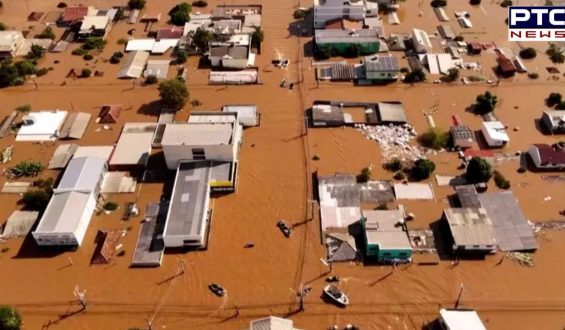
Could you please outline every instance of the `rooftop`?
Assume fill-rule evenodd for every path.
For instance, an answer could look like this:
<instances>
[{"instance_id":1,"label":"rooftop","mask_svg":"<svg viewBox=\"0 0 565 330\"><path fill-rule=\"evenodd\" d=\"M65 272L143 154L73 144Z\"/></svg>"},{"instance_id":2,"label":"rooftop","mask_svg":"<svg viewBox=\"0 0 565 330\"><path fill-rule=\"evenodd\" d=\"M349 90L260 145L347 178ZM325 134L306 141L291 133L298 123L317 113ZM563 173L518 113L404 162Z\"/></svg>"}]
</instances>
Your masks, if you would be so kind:
<instances>
[{"instance_id":1,"label":"rooftop","mask_svg":"<svg viewBox=\"0 0 565 330\"><path fill-rule=\"evenodd\" d=\"M19 39L23 40L24 39L23 34L19 31L0 31L0 44L1 50L5 50L3 49L6 48L6 51L10 51L14 42Z\"/></svg>"},{"instance_id":2,"label":"rooftop","mask_svg":"<svg viewBox=\"0 0 565 330\"><path fill-rule=\"evenodd\" d=\"M82 19L87 15L89 11L89 7L83 6L77 6L73 7L67 7L64 11L61 20L64 22L71 22L78 21Z\"/></svg>"},{"instance_id":3,"label":"rooftop","mask_svg":"<svg viewBox=\"0 0 565 330\"><path fill-rule=\"evenodd\" d=\"M98 30L102 30L106 28L110 22L110 17L106 16L84 16L80 30L80 32L84 33L90 31L91 29Z\"/></svg>"},{"instance_id":4,"label":"rooftop","mask_svg":"<svg viewBox=\"0 0 565 330\"><path fill-rule=\"evenodd\" d=\"M401 210L364 210L363 215L365 222L364 226L366 231L367 243L377 245L383 249L411 249L410 241L407 234L404 230L402 224L404 221L404 216Z\"/></svg>"},{"instance_id":5,"label":"rooftop","mask_svg":"<svg viewBox=\"0 0 565 330\"><path fill-rule=\"evenodd\" d=\"M565 149L561 148L557 145L539 144L534 144L534 146L537 150L539 154L540 158L540 164L544 165L547 164L561 165L565 165Z\"/></svg>"},{"instance_id":6,"label":"rooftop","mask_svg":"<svg viewBox=\"0 0 565 330\"><path fill-rule=\"evenodd\" d=\"M201 161L199 162L189 162L181 163L178 167L164 231L164 235L174 236L187 235L199 235L204 224L202 222L204 213L207 212L207 207L206 202L209 192L209 187L211 168L211 161Z\"/></svg>"},{"instance_id":7,"label":"rooftop","mask_svg":"<svg viewBox=\"0 0 565 330\"><path fill-rule=\"evenodd\" d=\"M565 112L561 110L549 110L543 112L544 116L548 117L550 120L552 128L553 127L561 126L565 125Z\"/></svg>"},{"instance_id":8,"label":"rooftop","mask_svg":"<svg viewBox=\"0 0 565 330\"><path fill-rule=\"evenodd\" d=\"M94 157L76 157L71 159L55 191L56 192L61 192L73 190L79 190L82 192L91 192L95 190L100 180L101 173L105 170L106 164L106 159Z\"/></svg>"},{"instance_id":9,"label":"rooftop","mask_svg":"<svg viewBox=\"0 0 565 330\"><path fill-rule=\"evenodd\" d=\"M144 165L147 163L151 149L151 144L157 123L128 123L125 124L117 143L110 161L110 165Z\"/></svg>"},{"instance_id":10,"label":"rooftop","mask_svg":"<svg viewBox=\"0 0 565 330\"><path fill-rule=\"evenodd\" d=\"M319 44L328 43L360 43L375 42L379 42L378 34L376 30L364 29L352 32L346 30L328 29L330 30L320 29L316 29L315 32L315 42Z\"/></svg>"},{"instance_id":11,"label":"rooftop","mask_svg":"<svg viewBox=\"0 0 565 330\"><path fill-rule=\"evenodd\" d=\"M506 132L506 129L503 123L499 121L486 121L482 123L482 125L487 133L492 139L502 141L510 141L509 137Z\"/></svg>"},{"instance_id":12,"label":"rooftop","mask_svg":"<svg viewBox=\"0 0 565 330\"><path fill-rule=\"evenodd\" d=\"M169 27L159 28L157 31L156 40L167 39L179 39L183 36L184 28L185 27L171 26Z\"/></svg>"},{"instance_id":13,"label":"rooftop","mask_svg":"<svg viewBox=\"0 0 565 330\"><path fill-rule=\"evenodd\" d=\"M225 58L227 57L235 59L246 59L248 56L248 48L244 46L218 46L210 48L210 56L215 57L220 57Z\"/></svg>"},{"instance_id":14,"label":"rooftop","mask_svg":"<svg viewBox=\"0 0 565 330\"><path fill-rule=\"evenodd\" d=\"M162 145L191 145L195 146L210 145L230 145L233 141L234 124L229 123L169 123L166 126L162 140Z\"/></svg>"},{"instance_id":15,"label":"rooftop","mask_svg":"<svg viewBox=\"0 0 565 330\"><path fill-rule=\"evenodd\" d=\"M376 55L374 56L369 56L365 57L365 66L367 71L376 71L380 72L399 71L398 60L393 56L382 56Z\"/></svg>"},{"instance_id":16,"label":"rooftop","mask_svg":"<svg viewBox=\"0 0 565 330\"><path fill-rule=\"evenodd\" d=\"M461 207L466 208L480 208L481 204L478 197L478 193L474 185L461 185L455 187Z\"/></svg>"},{"instance_id":17,"label":"rooftop","mask_svg":"<svg viewBox=\"0 0 565 330\"><path fill-rule=\"evenodd\" d=\"M50 200L48 205L35 232L74 232L78 225L85 209L87 208L89 199L92 194L88 193L75 191L66 191L68 192L55 193Z\"/></svg>"},{"instance_id":18,"label":"rooftop","mask_svg":"<svg viewBox=\"0 0 565 330\"><path fill-rule=\"evenodd\" d=\"M493 226L491 221L487 214L486 210L482 208L449 208L444 210L445 217L449 225L452 236L456 245L460 246L479 245L495 245L496 242L493 230Z\"/></svg>"},{"instance_id":19,"label":"rooftop","mask_svg":"<svg viewBox=\"0 0 565 330\"><path fill-rule=\"evenodd\" d=\"M404 107L401 103L383 102L378 103L378 108L379 122L384 123L406 123L407 119Z\"/></svg>"},{"instance_id":20,"label":"rooftop","mask_svg":"<svg viewBox=\"0 0 565 330\"><path fill-rule=\"evenodd\" d=\"M478 315L474 310L462 310L460 309L454 310L440 309L440 316L445 324L446 324L448 329L455 330L486 330L486 328L483 324Z\"/></svg>"},{"instance_id":21,"label":"rooftop","mask_svg":"<svg viewBox=\"0 0 565 330\"><path fill-rule=\"evenodd\" d=\"M54 111L50 111L30 112L23 117L24 121L27 119L33 121L30 124L22 125L18 131L16 138L16 141L44 141L49 140L53 141L56 140L58 132L61 128L69 112L65 111L56 110Z\"/></svg>"}]
</instances>

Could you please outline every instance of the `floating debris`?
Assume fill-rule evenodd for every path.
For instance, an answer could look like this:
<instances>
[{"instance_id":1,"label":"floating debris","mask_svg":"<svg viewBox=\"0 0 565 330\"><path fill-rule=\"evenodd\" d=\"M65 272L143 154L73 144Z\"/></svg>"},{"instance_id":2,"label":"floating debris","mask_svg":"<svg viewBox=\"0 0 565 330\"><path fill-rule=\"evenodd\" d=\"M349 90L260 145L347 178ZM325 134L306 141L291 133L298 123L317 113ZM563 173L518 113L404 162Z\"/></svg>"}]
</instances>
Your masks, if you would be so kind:
<instances>
[{"instance_id":1,"label":"floating debris","mask_svg":"<svg viewBox=\"0 0 565 330\"><path fill-rule=\"evenodd\" d=\"M387 162L395 158L397 158L403 161L414 161L425 156L426 152L423 148L409 144L417 135L415 130L410 124L399 125L379 126L370 126L363 124L356 124L355 128L359 130L367 139L377 142L380 146L383 157L383 162Z\"/></svg>"},{"instance_id":2,"label":"floating debris","mask_svg":"<svg viewBox=\"0 0 565 330\"><path fill-rule=\"evenodd\" d=\"M505 255L510 259L512 260L516 263L521 266L533 267L535 264L534 265L533 255L532 253L514 252L509 252Z\"/></svg>"},{"instance_id":3,"label":"floating debris","mask_svg":"<svg viewBox=\"0 0 565 330\"><path fill-rule=\"evenodd\" d=\"M10 162L12 158L13 150L13 146L8 146L10 147L5 148L0 155L0 158L3 164Z\"/></svg>"}]
</instances>

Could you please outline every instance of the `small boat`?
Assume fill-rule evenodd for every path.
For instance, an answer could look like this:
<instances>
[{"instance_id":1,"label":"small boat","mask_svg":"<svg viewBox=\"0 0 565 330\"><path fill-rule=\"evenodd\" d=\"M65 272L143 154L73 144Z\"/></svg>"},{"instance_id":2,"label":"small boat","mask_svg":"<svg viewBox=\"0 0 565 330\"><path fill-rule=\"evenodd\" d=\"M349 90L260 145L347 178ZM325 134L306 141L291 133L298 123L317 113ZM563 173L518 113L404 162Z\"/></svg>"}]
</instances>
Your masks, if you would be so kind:
<instances>
[{"instance_id":1,"label":"small boat","mask_svg":"<svg viewBox=\"0 0 565 330\"><path fill-rule=\"evenodd\" d=\"M326 278L326 282L338 282L340 281L340 277L336 275L332 276L330 276Z\"/></svg>"},{"instance_id":2,"label":"small boat","mask_svg":"<svg viewBox=\"0 0 565 330\"><path fill-rule=\"evenodd\" d=\"M277 227L281 230L285 237L289 238L291 233L291 231L290 229L283 220L279 220L277 223Z\"/></svg>"},{"instance_id":3,"label":"small boat","mask_svg":"<svg viewBox=\"0 0 565 330\"><path fill-rule=\"evenodd\" d=\"M226 290L224 288L217 284L213 283L211 283L208 287L214 294L220 297L222 297L226 294Z\"/></svg>"},{"instance_id":4,"label":"small boat","mask_svg":"<svg viewBox=\"0 0 565 330\"><path fill-rule=\"evenodd\" d=\"M339 289L335 286L330 284L325 286L323 290L324 294L334 302L339 305L342 306L346 306L349 304L349 300L347 296Z\"/></svg>"}]
</instances>

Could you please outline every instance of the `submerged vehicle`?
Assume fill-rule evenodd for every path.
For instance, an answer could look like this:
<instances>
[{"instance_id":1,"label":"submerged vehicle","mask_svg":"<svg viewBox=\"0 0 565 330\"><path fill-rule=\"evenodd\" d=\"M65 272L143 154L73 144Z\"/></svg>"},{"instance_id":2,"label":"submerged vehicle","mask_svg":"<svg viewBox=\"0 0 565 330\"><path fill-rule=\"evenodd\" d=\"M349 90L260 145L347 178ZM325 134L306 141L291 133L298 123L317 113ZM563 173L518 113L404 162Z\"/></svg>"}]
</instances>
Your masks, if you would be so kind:
<instances>
[{"instance_id":1,"label":"submerged vehicle","mask_svg":"<svg viewBox=\"0 0 565 330\"><path fill-rule=\"evenodd\" d=\"M211 283L208 287L214 294L220 297L222 297L226 294L226 290L224 288L217 284L213 283Z\"/></svg>"},{"instance_id":2,"label":"submerged vehicle","mask_svg":"<svg viewBox=\"0 0 565 330\"><path fill-rule=\"evenodd\" d=\"M349 304L349 300L347 296L338 288L334 285L329 284L325 286L323 290L324 294L329 298L336 304L340 306L346 306Z\"/></svg>"},{"instance_id":3,"label":"submerged vehicle","mask_svg":"<svg viewBox=\"0 0 565 330\"><path fill-rule=\"evenodd\" d=\"M290 229L283 220L279 220L277 223L277 226L285 236L285 237L289 238L291 233L291 231Z\"/></svg>"}]
</instances>

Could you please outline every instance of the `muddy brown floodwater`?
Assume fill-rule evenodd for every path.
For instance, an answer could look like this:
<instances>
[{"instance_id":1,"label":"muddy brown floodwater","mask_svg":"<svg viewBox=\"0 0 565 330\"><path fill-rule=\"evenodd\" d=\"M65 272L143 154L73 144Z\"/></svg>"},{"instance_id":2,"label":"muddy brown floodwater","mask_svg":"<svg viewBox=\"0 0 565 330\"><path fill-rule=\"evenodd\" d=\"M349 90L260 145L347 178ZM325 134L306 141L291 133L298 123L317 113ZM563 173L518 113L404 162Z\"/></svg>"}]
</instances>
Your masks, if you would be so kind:
<instances>
[{"instance_id":1,"label":"muddy brown floodwater","mask_svg":"<svg viewBox=\"0 0 565 330\"><path fill-rule=\"evenodd\" d=\"M374 179L390 179L391 174L381 169L380 147L351 128L305 130L305 110L317 99L372 101L402 100L410 121L420 133L428 127L423 113L439 102L434 118L437 126L448 128L453 113L477 131L481 120L466 110L477 95L489 89L503 101L495 113L510 129L509 153L526 149L531 142L556 142L559 138L541 135L534 122L544 108L543 101L549 92L563 90L563 83L550 79L545 67L551 65L543 53L546 45L532 44L541 54L525 65L540 74L539 80L529 80L523 75L501 82L498 87L430 84L411 86L399 83L380 87L355 87L350 84L316 83L311 63L311 38L290 36L289 27L295 7L310 6L311 2L283 1L263 1L264 46L257 60L263 86L208 86L208 69L197 69L197 57L187 61L190 96L203 102L198 108L186 107L176 117L185 120L192 110L216 110L228 103L256 103L261 113L261 127L245 129L239 169L238 193L214 199L209 248L204 252L166 253L162 266L155 269L128 269L140 227L139 218L122 223L121 212L93 217L83 244L77 251L50 255L38 250L29 239L14 239L0 245L10 250L0 255L0 303L14 305L21 311L26 329L123 329L146 326L145 319L151 319L154 329L245 329L252 319L270 315L287 316L295 321L295 326L302 329L326 329L329 325L354 323L362 329L421 329L437 318L439 308L453 306L461 282L465 287L461 305L476 309L489 329L562 329L565 322L565 264L562 252L565 248L565 232L547 231L541 234L533 268L521 267L507 260L497 267L501 255L488 256L485 261L464 261L454 268L445 260L434 266L400 266L390 276L391 268L348 263L336 265L333 272L343 278L342 286L353 303L345 310L323 303L321 296L326 269L319 259L326 255L320 237L318 211L312 200L311 174L355 173L370 164L375 164ZM34 110L59 109L96 113L102 103L123 103L128 109L107 132L92 121L80 145L114 144L124 122L154 122L158 93L155 86L142 87L115 79L119 66L102 61L123 48L116 43L132 27L122 22L112 28L106 49L90 63L69 54L47 54L39 65L55 69L32 84L0 90L0 114L6 115L19 105L29 102ZM528 218L533 221L564 220L557 212L562 209L565 195L564 183L548 183L535 173L517 174L518 162L509 161L497 167L508 179ZM483 9L470 7L466 1L451 1L448 12L451 18L454 10L468 10L476 28L463 32L452 19L451 26L468 40L487 41L518 51L518 45L506 42L505 11L494 2L483 0ZM25 21L30 11L55 12L57 0L4 0L0 20L13 27L39 33L45 25ZM90 266L97 229L129 229L122 241L126 255L109 265ZM427 2L419 8L416 1L402 2L400 26L385 26L386 32L408 32L414 26L431 32L439 24ZM436 201L403 203L417 216L409 228L426 228L440 217L452 189L434 185ZM0 147L16 145L12 163L33 158L47 164L56 146L14 142L13 136L0 140ZM113 195L109 199L122 205L137 198L141 208L168 192L162 183L143 183L135 194ZM432 156L439 174L459 174L457 155L443 152ZM104 76L78 80L64 79L69 70L88 67L104 72ZM3 194L0 198L0 219L6 219L16 207L19 196ZM482 62L484 75L490 80L495 55L484 53L466 60ZM305 300L305 311L298 314L295 293L302 283L312 287ZM166 14L176 1L148 1L148 11ZM73 294L74 285L86 290L87 310L80 313ZM295 227L291 239L284 238L274 225L280 217ZM214 297L206 287L211 282L220 283L229 293L223 298ZM106 7L122 3L110 0L82 1L72 3ZM273 68L271 59L281 56L291 59L288 69ZM304 80L292 91L278 87L280 80L299 81ZM177 277L179 259L185 261L185 273ZM134 36L142 37L144 25L136 24ZM218 3L210 0L208 8L198 10L206 13ZM60 172L46 171L42 176L56 177ZM408 66L401 54L397 54L402 66ZM251 249L242 248L249 241L256 245ZM228 4L246 4L240 0ZM1 171L11 165L0 165ZM162 166L157 160L152 166Z\"/></svg>"}]
</instances>

